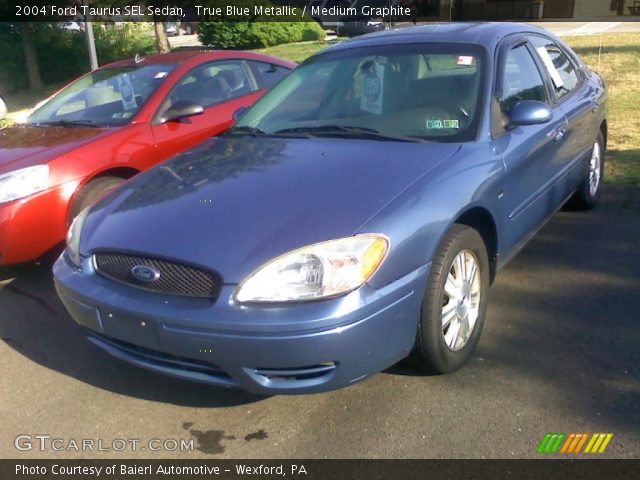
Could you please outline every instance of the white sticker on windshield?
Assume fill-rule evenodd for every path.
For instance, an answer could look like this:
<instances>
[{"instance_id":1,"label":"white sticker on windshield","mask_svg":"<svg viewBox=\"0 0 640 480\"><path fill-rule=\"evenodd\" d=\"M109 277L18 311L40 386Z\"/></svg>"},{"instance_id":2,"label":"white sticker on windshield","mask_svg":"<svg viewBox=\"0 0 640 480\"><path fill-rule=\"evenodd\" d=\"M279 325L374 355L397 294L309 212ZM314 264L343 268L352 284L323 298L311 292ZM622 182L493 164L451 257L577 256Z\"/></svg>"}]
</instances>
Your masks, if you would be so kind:
<instances>
[{"instance_id":1,"label":"white sticker on windshield","mask_svg":"<svg viewBox=\"0 0 640 480\"><path fill-rule=\"evenodd\" d=\"M560 88L564 86L564 83L551 58L547 50L544 46L543 46L535 48L536 49L542 60L546 68L549 73L556 88Z\"/></svg>"},{"instance_id":2,"label":"white sticker on windshield","mask_svg":"<svg viewBox=\"0 0 640 480\"><path fill-rule=\"evenodd\" d=\"M464 66L470 66L474 65L474 61L475 61L473 56L465 56L461 55L459 56L458 56L456 61L457 65Z\"/></svg>"},{"instance_id":3,"label":"white sticker on windshield","mask_svg":"<svg viewBox=\"0 0 640 480\"><path fill-rule=\"evenodd\" d=\"M136 109L137 105L133 88L130 78L126 73L118 77L118 85L122 98L122 105L125 110L129 110Z\"/></svg>"},{"instance_id":4,"label":"white sticker on windshield","mask_svg":"<svg viewBox=\"0 0 640 480\"><path fill-rule=\"evenodd\" d=\"M154 77L156 79L161 79L167 76L169 72L163 71L160 72L156 73Z\"/></svg>"},{"instance_id":5,"label":"white sticker on windshield","mask_svg":"<svg viewBox=\"0 0 640 480\"><path fill-rule=\"evenodd\" d=\"M361 99L361 104L360 108L364 111L377 115L382 113L384 78L385 66L372 61L365 63L362 67L364 76L363 81L363 89Z\"/></svg>"}]
</instances>

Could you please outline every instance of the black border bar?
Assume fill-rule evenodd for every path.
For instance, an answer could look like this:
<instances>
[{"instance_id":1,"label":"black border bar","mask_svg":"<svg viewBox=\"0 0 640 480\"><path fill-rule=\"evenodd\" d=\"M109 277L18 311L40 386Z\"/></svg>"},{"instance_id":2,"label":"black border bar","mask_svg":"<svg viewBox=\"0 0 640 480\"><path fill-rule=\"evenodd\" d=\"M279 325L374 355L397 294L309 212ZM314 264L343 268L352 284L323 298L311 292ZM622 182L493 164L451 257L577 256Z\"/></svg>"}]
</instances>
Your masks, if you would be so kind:
<instances>
[{"instance_id":1,"label":"black border bar","mask_svg":"<svg viewBox=\"0 0 640 480\"><path fill-rule=\"evenodd\" d=\"M311 0L1 0L0 5L0 23L81 21L85 19L83 5L104 10L105 14L92 16L90 21L186 21L190 22L211 21L243 22L252 21L310 21L311 17L308 6ZM622 10L623 14L605 16L581 15L573 6L573 12L563 9L547 10L551 13L555 12L562 17L571 14L565 18L537 18L542 10L538 10L542 0L443 0L436 5L418 0L410 7L406 0L388 0L388 7L405 12L385 19L398 22L407 21L441 21L456 20L487 21L546 21L617 22L638 21L638 16L631 16L632 10L625 4ZM291 12L256 16L255 6L280 8L279 12ZM365 7L381 7L381 0L358 0L356 10L361 10ZM179 8L183 16L178 18L167 9ZM245 9L248 14L243 13L227 14L227 7L235 7L235 13ZM545 0L549 9L563 0ZM205 6L208 12L221 12L210 14L203 14ZM640 16L640 5L635 13ZM612 0L599 0L608 4ZM405 13L412 7L411 13Z\"/></svg>"},{"instance_id":2,"label":"black border bar","mask_svg":"<svg viewBox=\"0 0 640 480\"><path fill-rule=\"evenodd\" d=\"M640 460L547 459L543 460L248 460L101 460L36 460L2 459L0 463L0 476L1 480L26 479L51 480L74 480L95 478L102 480L129 479L141 480L146 479L199 479L279 478L284 477L306 479L373 480L378 479L419 480L507 480L529 479L534 480L561 479L600 480L635 479L640 478ZM252 474L238 473L238 468L251 469ZM195 469L193 473L184 473L185 467ZM122 473L123 466L136 472ZM100 475L95 474L100 467Z\"/></svg>"}]
</instances>

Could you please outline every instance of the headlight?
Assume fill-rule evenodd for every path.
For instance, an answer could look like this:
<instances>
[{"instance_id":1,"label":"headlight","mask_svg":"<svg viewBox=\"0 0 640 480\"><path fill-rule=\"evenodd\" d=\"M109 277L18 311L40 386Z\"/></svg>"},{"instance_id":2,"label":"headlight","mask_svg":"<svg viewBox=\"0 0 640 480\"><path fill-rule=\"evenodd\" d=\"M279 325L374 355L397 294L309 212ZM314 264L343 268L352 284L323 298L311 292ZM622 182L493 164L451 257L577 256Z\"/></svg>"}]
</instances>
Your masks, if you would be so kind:
<instances>
[{"instance_id":1,"label":"headlight","mask_svg":"<svg viewBox=\"0 0 640 480\"><path fill-rule=\"evenodd\" d=\"M80 212L73 221L68 231L66 239L67 249L67 253L69 258L75 266L79 268L81 264L80 252L79 252L81 233L87 216L90 210L89 206Z\"/></svg>"},{"instance_id":2,"label":"headlight","mask_svg":"<svg viewBox=\"0 0 640 480\"><path fill-rule=\"evenodd\" d=\"M250 275L238 288L234 298L239 302L281 302L314 300L331 297L349 292L361 286L373 275L383 261L388 250L388 240L379 234L363 234L351 237L323 242L292 251L269 262Z\"/></svg>"},{"instance_id":3,"label":"headlight","mask_svg":"<svg viewBox=\"0 0 640 480\"><path fill-rule=\"evenodd\" d=\"M23 198L49 188L50 183L49 178L49 168L46 164L37 166L29 167L14 171L0 176L0 203L7 202L18 199Z\"/></svg>"}]
</instances>

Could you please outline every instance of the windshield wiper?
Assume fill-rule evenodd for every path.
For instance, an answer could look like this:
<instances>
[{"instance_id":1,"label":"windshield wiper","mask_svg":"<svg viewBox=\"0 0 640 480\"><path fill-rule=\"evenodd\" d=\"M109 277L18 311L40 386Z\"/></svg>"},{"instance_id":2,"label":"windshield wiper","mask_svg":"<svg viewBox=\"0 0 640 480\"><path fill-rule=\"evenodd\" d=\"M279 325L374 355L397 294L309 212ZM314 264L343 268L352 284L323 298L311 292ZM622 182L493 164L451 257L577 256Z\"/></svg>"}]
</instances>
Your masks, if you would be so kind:
<instances>
[{"instance_id":1,"label":"windshield wiper","mask_svg":"<svg viewBox=\"0 0 640 480\"><path fill-rule=\"evenodd\" d=\"M226 132L231 134L238 133L245 133L256 136L257 135L264 135L267 133L256 127L248 126L240 126L236 127L233 127Z\"/></svg>"},{"instance_id":2,"label":"windshield wiper","mask_svg":"<svg viewBox=\"0 0 640 480\"><path fill-rule=\"evenodd\" d=\"M334 125L305 126L282 129L275 132L275 134L302 133L324 133L347 132L369 133L376 134L380 133L375 129L363 127L350 126L338 125Z\"/></svg>"},{"instance_id":3,"label":"windshield wiper","mask_svg":"<svg viewBox=\"0 0 640 480\"><path fill-rule=\"evenodd\" d=\"M91 120L55 120L57 121L35 122L29 124L39 126L53 126L76 127L89 127L98 128L102 127Z\"/></svg>"},{"instance_id":4,"label":"windshield wiper","mask_svg":"<svg viewBox=\"0 0 640 480\"><path fill-rule=\"evenodd\" d=\"M306 126L282 129L275 132L276 135L283 135L295 133L302 133L333 136L366 137L390 141L417 142L424 142L424 140L418 137L404 136L400 136L385 134L373 128L335 124L337 125L332 125Z\"/></svg>"}]
</instances>

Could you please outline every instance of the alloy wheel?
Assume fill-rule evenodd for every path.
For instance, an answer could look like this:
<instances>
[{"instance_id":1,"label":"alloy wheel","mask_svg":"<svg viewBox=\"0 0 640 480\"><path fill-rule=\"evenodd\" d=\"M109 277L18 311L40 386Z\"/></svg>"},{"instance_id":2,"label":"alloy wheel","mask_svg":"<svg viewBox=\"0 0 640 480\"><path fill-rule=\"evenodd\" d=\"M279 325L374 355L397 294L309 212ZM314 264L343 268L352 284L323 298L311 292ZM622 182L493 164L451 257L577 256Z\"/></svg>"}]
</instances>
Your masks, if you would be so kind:
<instances>
[{"instance_id":1,"label":"alloy wheel","mask_svg":"<svg viewBox=\"0 0 640 480\"><path fill-rule=\"evenodd\" d=\"M596 142L593 149L589 169L589 193L593 198L597 193L599 186L601 174L601 151L599 143Z\"/></svg>"},{"instance_id":2,"label":"alloy wheel","mask_svg":"<svg viewBox=\"0 0 640 480\"><path fill-rule=\"evenodd\" d=\"M446 278L441 316L442 324L442 332L445 343L450 350L457 351L463 348L467 343L472 333L479 315L481 292L481 285L478 260L473 252L465 249L459 252L454 259Z\"/></svg>"}]
</instances>

